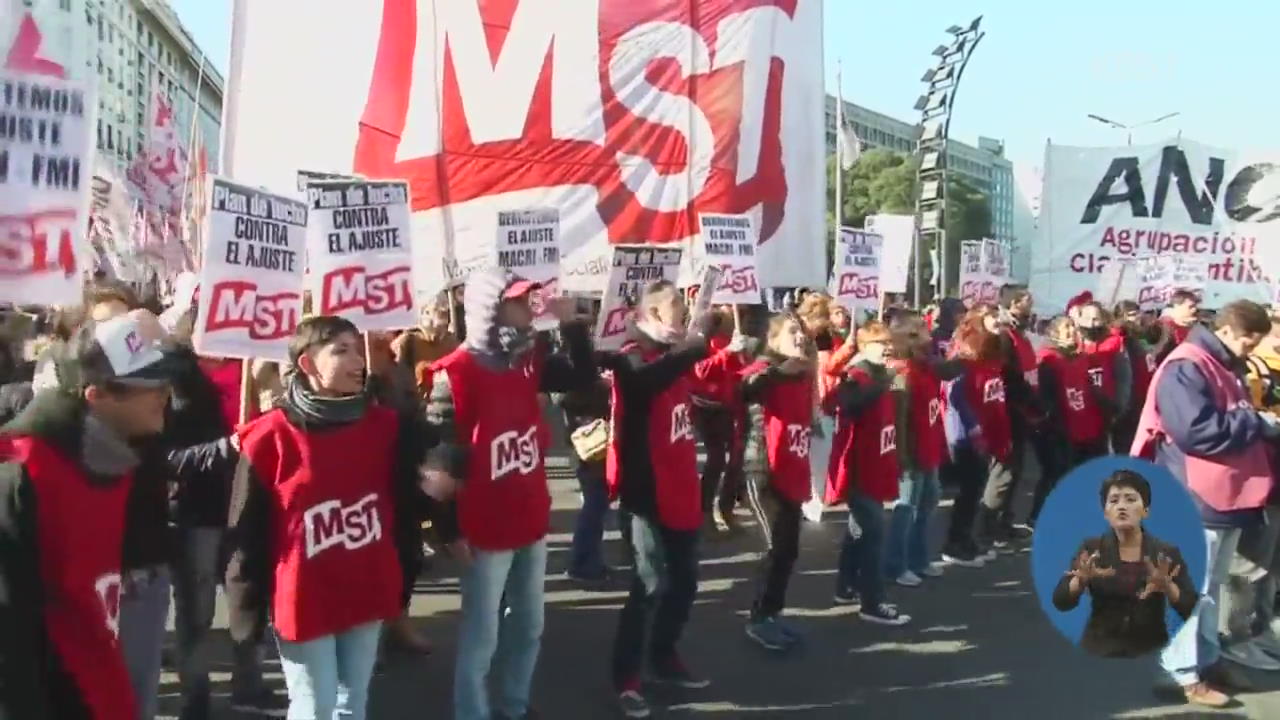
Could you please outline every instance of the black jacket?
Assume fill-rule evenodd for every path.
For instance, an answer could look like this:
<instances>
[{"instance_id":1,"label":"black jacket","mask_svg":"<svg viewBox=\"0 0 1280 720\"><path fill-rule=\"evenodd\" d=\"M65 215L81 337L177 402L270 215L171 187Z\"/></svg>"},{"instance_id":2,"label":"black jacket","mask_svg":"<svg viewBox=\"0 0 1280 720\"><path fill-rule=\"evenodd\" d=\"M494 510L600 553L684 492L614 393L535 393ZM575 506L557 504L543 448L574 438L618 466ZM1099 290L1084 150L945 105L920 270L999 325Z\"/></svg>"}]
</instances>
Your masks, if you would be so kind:
<instances>
[{"instance_id":1,"label":"black jacket","mask_svg":"<svg viewBox=\"0 0 1280 720\"><path fill-rule=\"evenodd\" d=\"M173 385L173 394L167 416L163 444L166 451L177 450L212 441L228 436L233 428L229 427L223 413L218 389L199 366L196 355L189 349L181 348L174 351L181 361ZM204 477L198 482L182 484L177 487L173 515L179 527L223 528L226 524L231 477L229 473L222 477Z\"/></svg>"},{"instance_id":2,"label":"black jacket","mask_svg":"<svg viewBox=\"0 0 1280 720\"><path fill-rule=\"evenodd\" d=\"M1101 657L1138 657L1162 649L1170 640L1165 620L1166 595L1155 592L1144 600L1138 599L1138 593L1145 587L1147 573L1144 564L1134 575L1128 576L1122 571L1118 540L1112 531L1099 537L1086 539L1072 559L1072 569L1081 552L1099 554L1098 567L1118 570L1115 576L1093 580L1087 589L1091 597L1091 611L1080 642L1085 651ZM1144 532L1142 543L1142 559L1157 565L1161 556L1169 558L1172 567L1181 568L1174 580L1179 590L1179 601L1171 606L1184 620L1189 618L1198 600L1198 595L1187 567L1178 549ZM1053 593L1053 604L1059 611L1069 611L1077 606L1080 598L1071 596L1069 589L1071 575L1064 573Z\"/></svg>"},{"instance_id":3,"label":"black jacket","mask_svg":"<svg viewBox=\"0 0 1280 720\"><path fill-rule=\"evenodd\" d=\"M236 471L241 459L237 441L226 438L170 453L169 461L180 482L186 484L209 478L233 477L227 527L227 541L230 557L225 575L230 631L236 641L260 640L264 633L273 591L273 520L271 491L256 478L251 466ZM435 513L435 504L419 490L419 470L429 449L436 443L437 433L412 413L401 414L393 481L394 537L405 583L403 594L406 601L421 563L421 518ZM339 426L309 424L286 407L282 409L291 424L319 434Z\"/></svg>"},{"instance_id":4,"label":"black jacket","mask_svg":"<svg viewBox=\"0 0 1280 720\"><path fill-rule=\"evenodd\" d=\"M91 720L91 714L73 678L66 672L46 633L37 526L36 496L26 469L16 462L0 463L0 720ZM76 396L55 391L40 392L26 410L3 428L6 434L40 437L67 458L81 458L85 405ZM89 483L116 484L122 479L93 473L79 461ZM104 647L103 652L119 652L117 648Z\"/></svg>"}]
</instances>

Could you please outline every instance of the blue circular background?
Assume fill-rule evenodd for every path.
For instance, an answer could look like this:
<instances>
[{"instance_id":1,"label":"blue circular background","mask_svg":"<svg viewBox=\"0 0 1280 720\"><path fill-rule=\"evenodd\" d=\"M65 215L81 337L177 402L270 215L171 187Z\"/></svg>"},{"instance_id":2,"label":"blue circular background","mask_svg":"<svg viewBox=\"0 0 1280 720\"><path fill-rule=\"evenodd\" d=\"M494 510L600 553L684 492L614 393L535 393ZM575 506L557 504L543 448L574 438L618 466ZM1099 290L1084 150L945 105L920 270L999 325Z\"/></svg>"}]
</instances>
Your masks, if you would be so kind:
<instances>
[{"instance_id":1,"label":"blue circular background","mask_svg":"<svg viewBox=\"0 0 1280 720\"><path fill-rule=\"evenodd\" d=\"M1089 461L1070 472L1059 482L1044 504L1033 537L1031 561L1033 580L1041 609L1056 628L1073 643L1078 644L1090 613L1091 601L1089 593L1084 593L1077 607L1069 612L1061 612L1051 603L1054 589L1084 540L1111 531L1103 515L1099 492L1103 480L1118 469L1138 471L1151 485L1150 516L1142 523L1149 534L1178 548L1186 564L1182 572L1190 572L1195 588L1203 588L1207 555L1203 523L1193 500L1183 485L1166 469L1142 459L1125 456L1108 456ZM1166 620L1170 638L1182 627L1183 619L1167 607Z\"/></svg>"}]
</instances>

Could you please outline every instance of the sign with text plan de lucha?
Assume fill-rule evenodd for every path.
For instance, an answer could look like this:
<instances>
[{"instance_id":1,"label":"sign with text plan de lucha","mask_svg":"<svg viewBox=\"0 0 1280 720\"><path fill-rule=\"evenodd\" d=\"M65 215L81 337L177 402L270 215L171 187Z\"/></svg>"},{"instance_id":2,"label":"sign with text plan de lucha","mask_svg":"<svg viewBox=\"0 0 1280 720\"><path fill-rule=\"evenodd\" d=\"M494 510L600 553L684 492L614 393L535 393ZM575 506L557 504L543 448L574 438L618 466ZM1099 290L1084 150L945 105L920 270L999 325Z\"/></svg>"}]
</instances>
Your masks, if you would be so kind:
<instances>
[{"instance_id":1,"label":"sign with text plan de lucha","mask_svg":"<svg viewBox=\"0 0 1280 720\"><path fill-rule=\"evenodd\" d=\"M308 285L316 315L338 315L349 320L364 332L413 328L418 321L412 281L412 258L410 234L408 185L401 181L361 181L325 181L307 185L308 219L307 244L310 269Z\"/></svg>"},{"instance_id":2,"label":"sign with text plan de lucha","mask_svg":"<svg viewBox=\"0 0 1280 720\"><path fill-rule=\"evenodd\" d=\"M761 304L762 298L756 263L757 236L750 216L703 213L699 217L701 231L697 242L706 264L720 267L719 283L711 297L711 302L718 304ZM705 285L700 285L700 294L706 290Z\"/></svg>"},{"instance_id":3,"label":"sign with text plan de lucha","mask_svg":"<svg viewBox=\"0 0 1280 720\"><path fill-rule=\"evenodd\" d=\"M830 293L837 303L847 308L855 318L862 311L878 312L880 301L880 280L883 239L880 235L850 228L841 228L836 264L831 281Z\"/></svg>"},{"instance_id":4,"label":"sign with text plan de lucha","mask_svg":"<svg viewBox=\"0 0 1280 720\"><path fill-rule=\"evenodd\" d=\"M742 213L751 216L758 237L757 264L762 286L818 286L824 279L825 159L821 0L272 0L241 3L238 93L225 122L236 129L233 160L237 178L254 186L293 187L297 168L314 168L410 182L414 237L444 239L413 244L416 290L427 295L491 260L499 212L512 208L559 208L563 241L561 285L566 292L598 292L611 268L612 244L674 244L697 237L700 213Z\"/></svg>"},{"instance_id":5,"label":"sign with text plan de lucha","mask_svg":"<svg viewBox=\"0 0 1280 720\"><path fill-rule=\"evenodd\" d=\"M195 349L201 354L220 357L255 358L287 362L287 345L301 317L304 264L308 211L305 203L238 184L221 177L211 176L199 292L199 310L194 337Z\"/></svg>"},{"instance_id":6,"label":"sign with text plan de lucha","mask_svg":"<svg viewBox=\"0 0 1280 720\"><path fill-rule=\"evenodd\" d=\"M53 77L0 70L0 301L18 304L79 305L83 298L83 276L92 256L87 238L94 163L97 102L90 84Z\"/></svg>"},{"instance_id":7,"label":"sign with text plan de lucha","mask_svg":"<svg viewBox=\"0 0 1280 720\"><path fill-rule=\"evenodd\" d=\"M648 246L620 246L614 246L612 262L603 297L603 301L596 329L596 348L603 350L617 350L625 343L628 320L632 317L635 305L639 300L647 287L658 281L676 282L682 254L681 248L667 248Z\"/></svg>"}]
</instances>

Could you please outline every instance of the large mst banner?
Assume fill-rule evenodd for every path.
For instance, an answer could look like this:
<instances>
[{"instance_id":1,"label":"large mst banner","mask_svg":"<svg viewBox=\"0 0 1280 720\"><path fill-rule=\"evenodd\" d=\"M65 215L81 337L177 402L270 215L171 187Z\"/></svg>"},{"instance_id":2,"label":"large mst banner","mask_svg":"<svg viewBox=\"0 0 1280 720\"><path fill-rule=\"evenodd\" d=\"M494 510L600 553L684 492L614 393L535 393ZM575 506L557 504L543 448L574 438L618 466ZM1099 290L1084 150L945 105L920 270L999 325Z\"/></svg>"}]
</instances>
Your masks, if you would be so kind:
<instances>
[{"instance_id":1,"label":"large mst banner","mask_svg":"<svg viewBox=\"0 0 1280 720\"><path fill-rule=\"evenodd\" d=\"M1192 262L1208 263L1208 277L1204 294L1206 306L1215 308L1240 297L1269 303L1280 266L1280 154L1255 153L1211 147L1184 138L1148 146L1086 148L1051 145L1047 150L1042 212L1040 216L1041 244L1033 253L1032 286L1039 305L1061 311L1069 299L1084 289L1096 290L1106 266L1117 259L1175 255Z\"/></svg>"},{"instance_id":2,"label":"large mst banner","mask_svg":"<svg viewBox=\"0 0 1280 720\"><path fill-rule=\"evenodd\" d=\"M237 181L278 191L294 188L298 169L408 180L411 187L416 288L427 293L491 260L499 211L536 207L559 208L563 241L562 283L566 290L600 290L609 268L610 244L675 243L697 235L699 213L748 213L760 234L758 261L763 285L821 285L824 279L824 141L821 0L278 0L238 3L232 69L239 95L228 99L228 133L234 128L233 169Z\"/></svg>"}]
</instances>

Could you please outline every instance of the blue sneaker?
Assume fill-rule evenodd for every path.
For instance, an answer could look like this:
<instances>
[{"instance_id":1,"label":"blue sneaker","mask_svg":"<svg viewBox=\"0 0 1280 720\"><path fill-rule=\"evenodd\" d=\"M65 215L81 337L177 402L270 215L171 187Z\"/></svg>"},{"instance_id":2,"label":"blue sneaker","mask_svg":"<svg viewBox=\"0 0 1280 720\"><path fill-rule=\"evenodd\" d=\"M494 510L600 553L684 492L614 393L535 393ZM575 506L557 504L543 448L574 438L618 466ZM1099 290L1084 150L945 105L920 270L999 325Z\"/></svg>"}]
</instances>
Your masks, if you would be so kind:
<instances>
[{"instance_id":1,"label":"blue sneaker","mask_svg":"<svg viewBox=\"0 0 1280 720\"><path fill-rule=\"evenodd\" d=\"M746 633L749 638L765 649L774 652L783 652L791 647L792 641L780 627L774 618L763 618L765 619L749 623L746 627Z\"/></svg>"},{"instance_id":2,"label":"blue sneaker","mask_svg":"<svg viewBox=\"0 0 1280 720\"><path fill-rule=\"evenodd\" d=\"M775 617L774 620L780 631L794 644L798 644L804 640L804 635L793 625L781 617Z\"/></svg>"}]
</instances>

